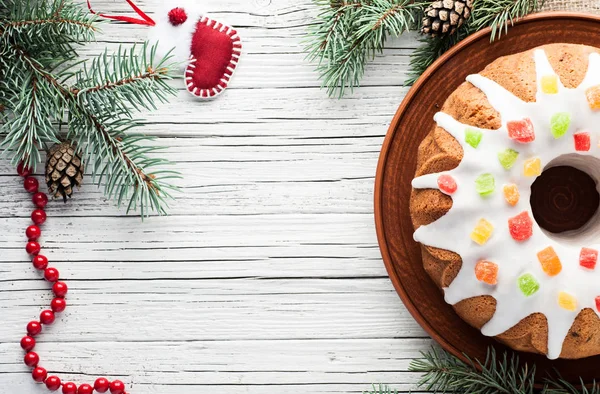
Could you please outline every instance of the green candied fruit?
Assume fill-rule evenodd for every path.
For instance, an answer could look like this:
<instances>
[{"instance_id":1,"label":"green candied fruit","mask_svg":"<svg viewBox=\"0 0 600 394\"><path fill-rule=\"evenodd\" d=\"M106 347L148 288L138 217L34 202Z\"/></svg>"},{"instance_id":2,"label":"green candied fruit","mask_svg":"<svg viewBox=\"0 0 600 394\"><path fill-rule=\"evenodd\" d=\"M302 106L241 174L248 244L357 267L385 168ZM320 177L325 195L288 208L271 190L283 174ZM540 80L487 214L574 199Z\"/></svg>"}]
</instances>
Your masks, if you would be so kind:
<instances>
[{"instance_id":1,"label":"green candied fruit","mask_svg":"<svg viewBox=\"0 0 600 394\"><path fill-rule=\"evenodd\" d=\"M476 184L476 191L482 196L488 196L492 194L495 190L495 180L492 174L487 173L483 174L476 178L475 182Z\"/></svg>"},{"instance_id":2,"label":"green candied fruit","mask_svg":"<svg viewBox=\"0 0 600 394\"><path fill-rule=\"evenodd\" d=\"M534 294L538 291L540 287L539 283L533 275L529 273L523 275L518 278L518 282L519 288L524 295L528 297Z\"/></svg>"},{"instance_id":3,"label":"green candied fruit","mask_svg":"<svg viewBox=\"0 0 600 394\"><path fill-rule=\"evenodd\" d=\"M571 122L571 114L564 112L560 112L553 115L551 119L551 132L554 138L556 139L560 138L566 134L570 126Z\"/></svg>"},{"instance_id":4,"label":"green candied fruit","mask_svg":"<svg viewBox=\"0 0 600 394\"><path fill-rule=\"evenodd\" d=\"M512 149L505 149L505 150L498 153L498 158L501 164L506 170L510 170L514 165L516 162L519 155L519 152L516 151Z\"/></svg>"},{"instance_id":5,"label":"green candied fruit","mask_svg":"<svg viewBox=\"0 0 600 394\"><path fill-rule=\"evenodd\" d=\"M483 134L481 131L469 128L465 130L465 142L474 148L478 148L479 145L482 139Z\"/></svg>"}]
</instances>

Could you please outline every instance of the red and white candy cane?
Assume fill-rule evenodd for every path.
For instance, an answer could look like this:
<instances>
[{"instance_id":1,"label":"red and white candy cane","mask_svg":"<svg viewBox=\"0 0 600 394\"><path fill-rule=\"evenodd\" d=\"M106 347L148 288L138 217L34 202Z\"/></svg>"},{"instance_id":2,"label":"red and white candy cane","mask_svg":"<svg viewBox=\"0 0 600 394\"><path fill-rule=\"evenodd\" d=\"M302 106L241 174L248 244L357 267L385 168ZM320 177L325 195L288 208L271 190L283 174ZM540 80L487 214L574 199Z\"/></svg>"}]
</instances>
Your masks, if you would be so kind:
<instances>
[{"instance_id":1,"label":"red and white candy cane","mask_svg":"<svg viewBox=\"0 0 600 394\"><path fill-rule=\"evenodd\" d=\"M52 285L54 296L49 309L43 310L40 314L39 320L30 321L26 327L27 334L22 338L20 343L22 348L25 352L24 363L32 369L32 376L35 381L44 384L51 391L62 389L62 394L81 394L106 393L110 390L110 394L126 394L124 383L118 380L110 381L105 378L99 378L92 384L82 384L78 386L72 382L62 382L58 376L49 376L47 370L40 365L39 355L34 351L36 344L36 339L41 333L44 326L54 324L57 314L63 312L67 305L65 298L68 291L68 285L60 280L59 270L49 266L48 259L41 252L41 246L38 241L42 234L41 227L46 221L47 217L44 209L48 203L48 198L46 194L39 191L39 181L33 177L30 170L21 164L17 169L19 175L24 178L24 187L26 191L32 194L32 200L34 207L31 217L33 224L27 228L25 234L28 240L25 248L27 253L31 256L34 268L42 272L45 280Z\"/></svg>"},{"instance_id":2,"label":"red and white candy cane","mask_svg":"<svg viewBox=\"0 0 600 394\"><path fill-rule=\"evenodd\" d=\"M91 12L103 18L133 24L149 26L149 34L150 42L157 45L159 55L172 54L175 61L185 66L184 76L187 90L195 96L201 99L212 99L224 92L237 68L242 52L242 44L237 30L230 26L209 17L197 7L196 1L188 0L166 0L163 9L154 20L145 13L131 0L125 0L139 17L133 17L121 15L109 15L94 11L89 0L88 5Z\"/></svg>"}]
</instances>

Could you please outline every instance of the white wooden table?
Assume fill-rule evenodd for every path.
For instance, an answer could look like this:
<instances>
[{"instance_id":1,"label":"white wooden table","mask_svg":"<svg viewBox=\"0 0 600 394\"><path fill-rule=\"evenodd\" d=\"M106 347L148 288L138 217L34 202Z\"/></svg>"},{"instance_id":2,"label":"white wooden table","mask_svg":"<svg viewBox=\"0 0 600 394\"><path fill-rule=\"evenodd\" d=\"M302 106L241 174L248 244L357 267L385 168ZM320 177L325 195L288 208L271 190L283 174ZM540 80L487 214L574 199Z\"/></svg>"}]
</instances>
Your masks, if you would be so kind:
<instances>
[{"instance_id":1,"label":"white wooden table","mask_svg":"<svg viewBox=\"0 0 600 394\"><path fill-rule=\"evenodd\" d=\"M244 57L229 91L212 103L196 102L184 91L170 104L147 116L146 132L157 137L184 176L181 193L171 207L169 217L153 218L143 223L136 217L128 217L89 182L69 204L51 203L44 241L45 250L70 286L69 308L41 337L37 349L47 370L82 384L103 375L125 381L131 394L219 393L284 394L357 393L378 382L389 383L400 391L409 391L419 376L407 372L409 362L432 343L403 307L386 274L376 240L373 215L373 182L380 146L391 118L407 90L402 86L417 37L408 36L390 43L388 51L369 66L363 87L343 100L329 99L305 57L302 40L316 10L310 0L202 0L203 6L214 16L237 26L244 41ZM31 394L47 392L33 382L18 343L27 325L50 300L49 288L31 266L24 251L24 230L29 222L30 202L13 170L3 160L0 172L0 394ZM81 50L88 55L145 40L145 27L107 24L97 42ZM129 12L124 0L96 0L95 8L113 12ZM159 0L144 0L138 5L152 12Z\"/></svg>"}]
</instances>

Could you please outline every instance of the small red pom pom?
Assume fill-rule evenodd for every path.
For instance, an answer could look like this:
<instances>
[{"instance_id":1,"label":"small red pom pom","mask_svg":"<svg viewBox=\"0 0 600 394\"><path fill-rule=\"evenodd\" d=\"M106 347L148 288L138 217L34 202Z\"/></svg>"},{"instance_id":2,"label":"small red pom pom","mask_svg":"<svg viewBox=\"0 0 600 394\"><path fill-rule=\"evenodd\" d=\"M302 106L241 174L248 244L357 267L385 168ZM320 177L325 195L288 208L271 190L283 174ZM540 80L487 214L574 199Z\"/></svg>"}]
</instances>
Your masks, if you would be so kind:
<instances>
[{"instance_id":1,"label":"small red pom pom","mask_svg":"<svg viewBox=\"0 0 600 394\"><path fill-rule=\"evenodd\" d=\"M51 325L55 320L55 316L53 311L49 310L45 310L41 312L40 317L40 322L45 325Z\"/></svg>"},{"instance_id":2,"label":"small red pom pom","mask_svg":"<svg viewBox=\"0 0 600 394\"><path fill-rule=\"evenodd\" d=\"M37 192L39 193L34 194L32 198L32 202L39 208L41 209L45 208L48 202L48 198L46 194L41 192Z\"/></svg>"},{"instance_id":3,"label":"small red pom pom","mask_svg":"<svg viewBox=\"0 0 600 394\"><path fill-rule=\"evenodd\" d=\"M36 342L34 338L30 336L26 336L21 339L20 345L24 351L28 352L35 348Z\"/></svg>"},{"instance_id":4,"label":"small red pom pom","mask_svg":"<svg viewBox=\"0 0 600 394\"><path fill-rule=\"evenodd\" d=\"M32 262L34 267L39 270L44 270L46 269L48 265L48 258L42 255L38 255L33 258Z\"/></svg>"},{"instance_id":5,"label":"small red pom pom","mask_svg":"<svg viewBox=\"0 0 600 394\"><path fill-rule=\"evenodd\" d=\"M36 321L31 321L27 326L27 333L31 336L33 337L41 333L42 329L40 322Z\"/></svg>"},{"instance_id":6,"label":"small red pom pom","mask_svg":"<svg viewBox=\"0 0 600 394\"><path fill-rule=\"evenodd\" d=\"M36 367L39 362L39 357L37 353L33 352L30 352L26 354L24 358L24 362L27 366L32 367Z\"/></svg>"},{"instance_id":7,"label":"small red pom pom","mask_svg":"<svg viewBox=\"0 0 600 394\"><path fill-rule=\"evenodd\" d=\"M29 255L33 255L34 256L39 254L41 250L41 247L39 243L35 242L28 242L26 246L26 251Z\"/></svg>"},{"instance_id":8,"label":"small red pom pom","mask_svg":"<svg viewBox=\"0 0 600 394\"><path fill-rule=\"evenodd\" d=\"M56 376L51 376L46 379L46 386L50 391L54 391L58 390L61 386L61 379Z\"/></svg>"},{"instance_id":9,"label":"small red pom pom","mask_svg":"<svg viewBox=\"0 0 600 394\"><path fill-rule=\"evenodd\" d=\"M26 235L29 241L37 241L41 236L41 231L39 227L35 225L30 225L26 230Z\"/></svg>"},{"instance_id":10,"label":"small red pom pom","mask_svg":"<svg viewBox=\"0 0 600 394\"><path fill-rule=\"evenodd\" d=\"M77 394L77 387L75 383L71 382L66 382L68 383L64 383L63 386L62 393L65 394Z\"/></svg>"},{"instance_id":11,"label":"small red pom pom","mask_svg":"<svg viewBox=\"0 0 600 394\"><path fill-rule=\"evenodd\" d=\"M47 376L47 370L41 367L36 367L32 372L32 376L35 382L44 382Z\"/></svg>"},{"instance_id":12,"label":"small red pom pom","mask_svg":"<svg viewBox=\"0 0 600 394\"><path fill-rule=\"evenodd\" d=\"M32 212L31 218L34 223L34 224L39 225L44 224L47 218L46 212L40 209L37 209Z\"/></svg>"},{"instance_id":13,"label":"small red pom pom","mask_svg":"<svg viewBox=\"0 0 600 394\"><path fill-rule=\"evenodd\" d=\"M124 394L125 388L125 387L124 383L118 380L114 380L110 385L110 388L111 394Z\"/></svg>"},{"instance_id":14,"label":"small red pom pom","mask_svg":"<svg viewBox=\"0 0 600 394\"><path fill-rule=\"evenodd\" d=\"M57 297L65 297L68 291L68 286L63 282L56 282L53 286L52 290Z\"/></svg>"},{"instance_id":15,"label":"small red pom pom","mask_svg":"<svg viewBox=\"0 0 600 394\"><path fill-rule=\"evenodd\" d=\"M186 22L188 18L187 14L183 8L178 7L170 10L168 14L169 19L170 23L174 26L178 26Z\"/></svg>"},{"instance_id":16,"label":"small red pom pom","mask_svg":"<svg viewBox=\"0 0 600 394\"><path fill-rule=\"evenodd\" d=\"M27 192L32 193L37 193L39 188L39 183L37 179L33 177L26 177L24 181L24 187Z\"/></svg>"},{"instance_id":17,"label":"small red pom pom","mask_svg":"<svg viewBox=\"0 0 600 394\"><path fill-rule=\"evenodd\" d=\"M22 177L28 177L30 174L31 176L32 171L31 169L25 166L24 162L20 162L18 165L17 170L18 174Z\"/></svg>"},{"instance_id":18,"label":"small red pom pom","mask_svg":"<svg viewBox=\"0 0 600 394\"><path fill-rule=\"evenodd\" d=\"M53 268L47 268L44 273L44 278L49 282L55 282L59 280L59 273L57 269Z\"/></svg>"},{"instance_id":19,"label":"small red pom pom","mask_svg":"<svg viewBox=\"0 0 600 394\"><path fill-rule=\"evenodd\" d=\"M83 384L79 387L78 392L78 394L92 394L94 389L93 389L91 385L87 384Z\"/></svg>"},{"instance_id":20,"label":"small red pom pom","mask_svg":"<svg viewBox=\"0 0 600 394\"><path fill-rule=\"evenodd\" d=\"M51 303L51 308L55 313L59 313L63 312L66 308L66 301L62 298L54 298Z\"/></svg>"},{"instance_id":21,"label":"small red pom pom","mask_svg":"<svg viewBox=\"0 0 600 394\"><path fill-rule=\"evenodd\" d=\"M105 393L109 390L110 386L110 382L105 378L99 378L95 381L94 388L98 393Z\"/></svg>"}]
</instances>

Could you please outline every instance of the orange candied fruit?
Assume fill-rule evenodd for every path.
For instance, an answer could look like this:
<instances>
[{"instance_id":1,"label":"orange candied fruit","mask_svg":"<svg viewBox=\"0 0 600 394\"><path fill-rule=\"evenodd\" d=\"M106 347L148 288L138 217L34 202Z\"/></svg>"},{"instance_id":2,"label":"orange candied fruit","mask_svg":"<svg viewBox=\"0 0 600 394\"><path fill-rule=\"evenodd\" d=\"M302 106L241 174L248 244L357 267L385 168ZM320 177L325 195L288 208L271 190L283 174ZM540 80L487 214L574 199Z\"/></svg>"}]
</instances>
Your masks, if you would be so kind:
<instances>
[{"instance_id":1,"label":"orange candied fruit","mask_svg":"<svg viewBox=\"0 0 600 394\"><path fill-rule=\"evenodd\" d=\"M560 260L553 247L551 246L539 252L537 256L542 266L543 271L550 276L555 276L559 274L562 270L562 264Z\"/></svg>"},{"instance_id":2,"label":"orange candied fruit","mask_svg":"<svg viewBox=\"0 0 600 394\"><path fill-rule=\"evenodd\" d=\"M586 90L586 96L590 109L595 110L600 110L600 85L598 85L590 88Z\"/></svg>"},{"instance_id":3,"label":"orange candied fruit","mask_svg":"<svg viewBox=\"0 0 600 394\"><path fill-rule=\"evenodd\" d=\"M499 269L497 264L486 260L481 260L476 264L475 269L476 278L480 281L489 285L496 285L498 281L498 271Z\"/></svg>"},{"instance_id":4,"label":"orange candied fruit","mask_svg":"<svg viewBox=\"0 0 600 394\"><path fill-rule=\"evenodd\" d=\"M503 191L505 199L509 205L514 206L518 204L520 197L520 195L517 184L508 184L503 187Z\"/></svg>"}]
</instances>

